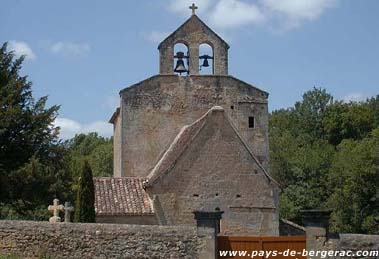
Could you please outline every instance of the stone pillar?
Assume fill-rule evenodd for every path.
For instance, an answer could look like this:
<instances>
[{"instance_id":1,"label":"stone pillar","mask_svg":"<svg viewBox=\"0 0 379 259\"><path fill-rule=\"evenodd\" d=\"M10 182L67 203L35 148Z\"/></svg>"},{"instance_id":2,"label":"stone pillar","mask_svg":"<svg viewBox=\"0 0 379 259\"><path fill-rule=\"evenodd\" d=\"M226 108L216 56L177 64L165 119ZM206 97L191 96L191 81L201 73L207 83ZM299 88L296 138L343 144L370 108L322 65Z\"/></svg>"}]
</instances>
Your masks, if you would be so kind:
<instances>
[{"instance_id":1,"label":"stone pillar","mask_svg":"<svg viewBox=\"0 0 379 259\"><path fill-rule=\"evenodd\" d=\"M320 250L324 250L327 248L327 244L329 233L329 223L330 215L332 211L330 210L301 210L303 222L305 226L306 232L306 242L307 242L306 246L308 251L313 250L313 251ZM317 258L313 256L312 258Z\"/></svg>"},{"instance_id":2,"label":"stone pillar","mask_svg":"<svg viewBox=\"0 0 379 259\"><path fill-rule=\"evenodd\" d=\"M171 46L163 46L163 47L159 49L160 54L159 65L159 74L174 74L174 67L173 69L174 63L174 51L173 46L169 45Z\"/></svg>"},{"instance_id":3,"label":"stone pillar","mask_svg":"<svg viewBox=\"0 0 379 259\"><path fill-rule=\"evenodd\" d=\"M217 211L207 212L199 211L195 211L194 214L195 214L195 218L197 221L197 227L199 228L203 227L204 228L213 228L216 235L221 232L220 231L220 221L222 217L223 211Z\"/></svg>"},{"instance_id":4,"label":"stone pillar","mask_svg":"<svg viewBox=\"0 0 379 259\"><path fill-rule=\"evenodd\" d=\"M209 240L206 245L206 249L203 249L200 259L213 259L211 258L217 259L218 248L217 245L217 235L220 231L220 221L222 217L223 211L208 212L194 211L195 217L197 222L198 234L207 234L211 229L213 238Z\"/></svg>"},{"instance_id":5,"label":"stone pillar","mask_svg":"<svg viewBox=\"0 0 379 259\"><path fill-rule=\"evenodd\" d=\"M188 47L189 49L189 75L198 75L199 73L199 47L197 44L193 44Z\"/></svg>"}]
</instances>

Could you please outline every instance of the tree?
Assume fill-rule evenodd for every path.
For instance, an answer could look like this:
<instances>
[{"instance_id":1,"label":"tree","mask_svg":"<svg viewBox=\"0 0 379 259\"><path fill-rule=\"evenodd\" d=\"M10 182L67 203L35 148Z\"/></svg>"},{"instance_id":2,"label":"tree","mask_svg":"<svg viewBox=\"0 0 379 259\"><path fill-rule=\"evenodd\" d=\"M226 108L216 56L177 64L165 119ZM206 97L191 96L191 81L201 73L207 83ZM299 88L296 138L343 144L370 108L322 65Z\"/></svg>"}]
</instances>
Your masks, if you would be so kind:
<instances>
[{"instance_id":1,"label":"tree","mask_svg":"<svg viewBox=\"0 0 379 259\"><path fill-rule=\"evenodd\" d=\"M12 51L7 51L7 45L5 42L0 49L0 204L7 204L20 212L31 209L40 204L48 198L51 199L57 194L57 190L53 190L49 189L50 184L57 181L59 174L56 170L60 167L61 152L58 146L57 137L59 129L53 126L59 107L55 105L46 109L47 96L43 97L37 100L35 100L32 94L32 83L28 81L27 76L21 76L20 71L24 56L16 59Z\"/></svg>"},{"instance_id":2,"label":"tree","mask_svg":"<svg viewBox=\"0 0 379 259\"><path fill-rule=\"evenodd\" d=\"M81 175L79 179L79 187L77 193L77 197L75 207L75 222L95 222L95 211L94 204L95 200L94 187L92 171L90 166L87 160L84 160L82 168Z\"/></svg>"},{"instance_id":3,"label":"tree","mask_svg":"<svg viewBox=\"0 0 379 259\"><path fill-rule=\"evenodd\" d=\"M97 133L93 132L86 134L77 134L73 139L67 140L64 144L68 151L65 159L67 164L69 167L72 174L73 175L78 177L80 174L80 165L85 158L89 163L93 172L94 176L111 176L113 173L113 148L112 139L108 139L100 136Z\"/></svg>"},{"instance_id":4,"label":"tree","mask_svg":"<svg viewBox=\"0 0 379 259\"><path fill-rule=\"evenodd\" d=\"M372 131L370 135L362 140L356 141L350 139L342 141L338 148L338 152L334 158L333 163L330 169L328 187L330 197L328 201L330 207L334 209L332 216L334 229L341 232L379 234L379 189L378 185L379 181L379 128Z\"/></svg>"}]
</instances>

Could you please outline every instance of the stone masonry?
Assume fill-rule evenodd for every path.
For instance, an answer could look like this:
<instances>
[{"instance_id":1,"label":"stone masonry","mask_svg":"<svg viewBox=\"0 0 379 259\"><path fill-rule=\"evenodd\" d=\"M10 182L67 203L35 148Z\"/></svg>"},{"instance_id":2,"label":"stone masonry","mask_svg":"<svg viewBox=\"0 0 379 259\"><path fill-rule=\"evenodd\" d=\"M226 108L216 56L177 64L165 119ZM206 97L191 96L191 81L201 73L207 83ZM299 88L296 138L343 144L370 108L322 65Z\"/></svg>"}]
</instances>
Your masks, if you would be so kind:
<instances>
[{"instance_id":1,"label":"stone masonry","mask_svg":"<svg viewBox=\"0 0 379 259\"><path fill-rule=\"evenodd\" d=\"M242 81L230 76L200 76L180 77L176 75L157 75L121 91L121 105L120 114L114 127L120 132L115 132L114 138L115 146L115 177L128 176L146 177L183 126L191 124L207 112L214 105L222 106L234 124L251 148L262 164L267 168L269 158L268 135L268 106L267 102L268 94ZM249 117L254 117L255 123L254 129L248 126ZM116 144L121 141L121 145Z\"/></svg>"},{"instance_id":2,"label":"stone masonry","mask_svg":"<svg viewBox=\"0 0 379 259\"><path fill-rule=\"evenodd\" d=\"M171 259L207 259L214 258L214 234L212 229L201 229L201 235L196 227L180 227L128 225L63 223L52 224L47 222L17 221L0 221L0 255L13 255L24 256L28 258L37 258L42 255L47 255L55 259L61 258L84 259L100 258L151 259L159 259L164 258Z\"/></svg>"}]
</instances>

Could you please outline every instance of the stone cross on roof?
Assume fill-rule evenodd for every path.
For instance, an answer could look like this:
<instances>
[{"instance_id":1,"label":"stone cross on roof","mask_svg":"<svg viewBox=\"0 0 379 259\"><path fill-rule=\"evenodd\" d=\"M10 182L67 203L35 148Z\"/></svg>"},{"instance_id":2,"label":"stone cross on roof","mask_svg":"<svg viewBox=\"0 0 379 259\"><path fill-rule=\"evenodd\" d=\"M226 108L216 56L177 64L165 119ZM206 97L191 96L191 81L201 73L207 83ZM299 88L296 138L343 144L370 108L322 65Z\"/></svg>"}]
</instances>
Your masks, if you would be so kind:
<instances>
[{"instance_id":1,"label":"stone cross on roof","mask_svg":"<svg viewBox=\"0 0 379 259\"><path fill-rule=\"evenodd\" d=\"M61 222L61 218L59 216L59 211L63 211L64 209L63 205L60 205L58 199L54 199L53 201L53 205L49 205L48 208L48 210L53 212L53 217L51 217L49 218L49 222L53 223L57 222Z\"/></svg>"},{"instance_id":2,"label":"stone cross on roof","mask_svg":"<svg viewBox=\"0 0 379 259\"><path fill-rule=\"evenodd\" d=\"M195 15L195 10L199 8L193 3L192 4L192 5L188 8L192 10L192 15Z\"/></svg>"}]
</instances>

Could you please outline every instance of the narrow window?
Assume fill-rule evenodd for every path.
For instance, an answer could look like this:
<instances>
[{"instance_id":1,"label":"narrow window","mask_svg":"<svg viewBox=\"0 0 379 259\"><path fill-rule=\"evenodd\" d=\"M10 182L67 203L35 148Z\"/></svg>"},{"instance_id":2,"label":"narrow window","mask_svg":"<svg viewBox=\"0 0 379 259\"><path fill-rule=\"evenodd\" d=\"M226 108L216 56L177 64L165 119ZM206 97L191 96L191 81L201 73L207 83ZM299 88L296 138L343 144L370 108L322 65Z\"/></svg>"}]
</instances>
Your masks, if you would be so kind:
<instances>
[{"instance_id":1,"label":"narrow window","mask_svg":"<svg viewBox=\"0 0 379 259\"><path fill-rule=\"evenodd\" d=\"M249 124L249 128L254 128L255 126L255 118L251 116L250 116L248 122Z\"/></svg>"}]
</instances>

